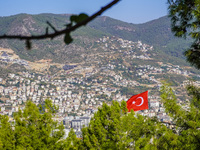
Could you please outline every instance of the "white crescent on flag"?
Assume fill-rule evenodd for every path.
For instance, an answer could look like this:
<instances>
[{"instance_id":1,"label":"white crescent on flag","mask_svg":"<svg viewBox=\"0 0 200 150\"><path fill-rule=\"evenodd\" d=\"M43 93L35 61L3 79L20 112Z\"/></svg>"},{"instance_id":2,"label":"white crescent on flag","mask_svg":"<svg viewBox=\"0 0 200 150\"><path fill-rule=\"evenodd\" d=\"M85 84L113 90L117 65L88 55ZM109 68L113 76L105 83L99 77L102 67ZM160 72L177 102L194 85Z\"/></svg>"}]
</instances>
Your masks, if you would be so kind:
<instances>
[{"instance_id":1,"label":"white crescent on flag","mask_svg":"<svg viewBox=\"0 0 200 150\"><path fill-rule=\"evenodd\" d=\"M144 101L143 97L139 97L135 100L140 99L141 99L141 103L138 105L135 106L139 106L143 105Z\"/></svg>"}]
</instances>

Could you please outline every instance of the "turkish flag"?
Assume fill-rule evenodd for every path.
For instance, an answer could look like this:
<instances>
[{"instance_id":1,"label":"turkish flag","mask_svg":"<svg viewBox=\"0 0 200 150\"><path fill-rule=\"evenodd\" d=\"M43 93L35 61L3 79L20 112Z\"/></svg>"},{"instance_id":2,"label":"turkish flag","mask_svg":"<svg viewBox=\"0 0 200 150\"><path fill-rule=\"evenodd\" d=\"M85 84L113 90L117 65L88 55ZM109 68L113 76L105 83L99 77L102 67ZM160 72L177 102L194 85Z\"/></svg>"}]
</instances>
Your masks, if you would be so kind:
<instances>
[{"instance_id":1,"label":"turkish flag","mask_svg":"<svg viewBox=\"0 0 200 150\"><path fill-rule=\"evenodd\" d=\"M127 103L127 107L129 112L130 112L132 108L135 112L136 111L141 110L148 109L148 91L146 91L144 92L133 96L125 103Z\"/></svg>"}]
</instances>

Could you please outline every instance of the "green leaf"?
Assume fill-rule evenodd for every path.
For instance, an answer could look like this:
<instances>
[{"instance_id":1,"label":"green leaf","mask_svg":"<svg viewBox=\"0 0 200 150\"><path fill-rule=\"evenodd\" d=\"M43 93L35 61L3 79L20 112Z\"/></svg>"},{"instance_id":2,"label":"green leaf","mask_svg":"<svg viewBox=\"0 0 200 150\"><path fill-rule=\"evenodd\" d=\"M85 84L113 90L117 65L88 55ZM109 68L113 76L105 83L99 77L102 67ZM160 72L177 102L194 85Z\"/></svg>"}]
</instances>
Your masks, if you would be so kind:
<instances>
[{"instance_id":1,"label":"green leaf","mask_svg":"<svg viewBox=\"0 0 200 150\"><path fill-rule=\"evenodd\" d=\"M76 22L76 21L78 17L77 15L74 15L70 16L70 19L71 23Z\"/></svg>"},{"instance_id":2,"label":"green leaf","mask_svg":"<svg viewBox=\"0 0 200 150\"><path fill-rule=\"evenodd\" d=\"M64 41L67 45L71 43L73 40L68 32L67 34L66 32L64 39Z\"/></svg>"},{"instance_id":3,"label":"green leaf","mask_svg":"<svg viewBox=\"0 0 200 150\"><path fill-rule=\"evenodd\" d=\"M88 15L83 13L81 13L78 17L77 23L80 22L81 22L88 18Z\"/></svg>"},{"instance_id":4,"label":"green leaf","mask_svg":"<svg viewBox=\"0 0 200 150\"><path fill-rule=\"evenodd\" d=\"M27 50L30 50L31 48L31 44L30 40L26 40L26 44L25 42Z\"/></svg>"},{"instance_id":5,"label":"green leaf","mask_svg":"<svg viewBox=\"0 0 200 150\"><path fill-rule=\"evenodd\" d=\"M71 23L72 23L75 22L73 23L78 23L83 21L88 18L88 15L83 13L82 13L78 15L72 15L70 18Z\"/></svg>"}]
</instances>

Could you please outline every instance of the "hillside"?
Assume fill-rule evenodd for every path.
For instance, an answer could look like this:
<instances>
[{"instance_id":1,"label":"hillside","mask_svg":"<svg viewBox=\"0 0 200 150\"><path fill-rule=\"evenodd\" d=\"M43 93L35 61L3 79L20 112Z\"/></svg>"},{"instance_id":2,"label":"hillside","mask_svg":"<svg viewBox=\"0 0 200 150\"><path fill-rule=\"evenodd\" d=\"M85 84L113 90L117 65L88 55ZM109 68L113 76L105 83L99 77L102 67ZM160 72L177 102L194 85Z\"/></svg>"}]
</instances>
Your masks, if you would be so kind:
<instances>
[{"instance_id":1,"label":"hillside","mask_svg":"<svg viewBox=\"0 0 200 150\"><path fill-rule=\"evenodd\" d=\"M157 51L162 53L162 55L167 55L164 60L169 62L173 61L174 58L179 59L176 61L180 61L180 59L184 59L183 52L188 46L191 42L191 40L189 39L183 39L174 37L173 33L171 31L170 26L170 22L169 18L166 16L143 24L130 24L117 20L107 17L100 17L93 21L89 26L95 29L101 30L101 31L112 34L112 35L120 37L127 40L135 41L139 40L143 42L144 43L154 46ZM173 59L170 59L168 56L172 56Z\"/></svg>"},{"instance_id":2,"label":"hillside","mask_svg":"<svg viewBox=\"0 0 200 150\"><path fill-rule=\"evenodd\" d=\"M176 92L180 104L187 104L188 97L186 94L185 86L190 78L199 80L199 72L188 66L180 65L175 65L163 62L156 51L153 46L143 43L140 41L135 42L117 37L104 36L96 40L90 45L84 44L90 48L85 48L85 52L79 54L80 58L75 57L71 58L72 61L67 60L62 63L56 63L51 59L42 59L38 61L31 62L20 58L10 49L0 49L0 67L2 73L0 75L0 90L3 90L0 94L0 100L10 104L17 103L21 104L28 99L32 99L36 104L41 102L48 98L52 99L54 103L60 106L60 114L65 115L62 113L73 114L77 114L82 115L87 108L97 109L104 102L108 103L112 100L126 100L135 94L140 93L143 91L149 91L149 97L150 105L154 110L154 104L160 102L159 95L159 89L164 79L171 83ZM194 85L200 85L198 80Z\"/></svg>"},{"instance_id":3,"label":"hillside","mask_svg":"<svg viewBox=\"0 0 200 150\"><path fill-rule=\"evenodd\" d=\"M161 32L168 27L159 19L145 24L135 25L126 23L106 17L99 17L88 26L81 28L73 33L74 41L71 45L64 45L62 37L52 40L34 41L33 46L33 50L25 50L24 42L8 40L1 41L0 47L0 90L3 91L0 95L0 100L10 104L20 105L28 99L32 100L36 103L40 103L47 98L52 99L55 104L60 106L60 115L72 115L76 114L83 115L85 110L89 108L96 110L104 102L108 103L112 100L126 100L135 94L148 90L151 110L156 111L154 104L160 103L159 94L159 89L164 79L171 83L176 92L180 104L187 104L188 98L184 87L188 83L188 79L196 79L195 85L200 85L199 78L199 72L187 64L181 55L172 56L172 52L177 53L175 48L179 49L183 40L174 38L169 30L166 32L166 36ZM19 34L19 33L28 34L39 34L46 25L44 21L48 19L51 23L57 25L60 29L69 15L56 15L50 14L32 15L22 14L17 16L5 17L2 28L8 32ZM153 34L148 37L147 30ZM152 38L158 36L159 41ZM138 32L145 28L144 32ZM135 34L138 33L138 39ZM175 47L169 50L170 47ZM165 17L160 19L167 19ZM6 28L6 21L8 24Z\"/></svg>"},{"instance_id":4,"label":"hillside","mask_svg":"<svg viewBox=\"0 0 200 150\"><path fill-rule=\"evenodd\" d=\"M176 64L186 64L182 53L191 41L190 40L178 39L174 37L170 30L170 22L169 18L165 17L160 18L143 24L132 24L124 22L107 17L98 17L92 22L87 26L79 29L73 33L74 43L67 46L63 43L63 39L62 37L52 40L34 41L33 48L30 52L25 50L24 42L13 40L8 40L0 41L0 47L13 49L20 58L31 61L50 58L55 62L62 63L66 61L70 62L75 60L82 61L80 56L81 53L85 53L88 48L93 45L94 41L103 36L114 36L119 37L126 40L135 41L139 40L147 44L152 45L161 57L163 61L170 62ZM34 34L36 35L44 32L47 25L46 22L47 20L57 28L61 30L69 18L70 15L41 14L37 15L20 14L15 16L5 17L0 17L0 34L20 34L27 35Z\"/></svg>"}]
</instances>

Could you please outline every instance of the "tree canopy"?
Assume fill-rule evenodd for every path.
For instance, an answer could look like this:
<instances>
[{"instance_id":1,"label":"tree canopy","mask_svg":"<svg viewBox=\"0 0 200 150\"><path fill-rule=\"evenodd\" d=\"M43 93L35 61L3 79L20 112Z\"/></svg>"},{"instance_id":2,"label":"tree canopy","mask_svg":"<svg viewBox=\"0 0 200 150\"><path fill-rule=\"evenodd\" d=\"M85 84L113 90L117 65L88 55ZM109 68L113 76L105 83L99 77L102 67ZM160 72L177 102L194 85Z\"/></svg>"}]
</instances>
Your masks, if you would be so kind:
<instances>
[{"instance_id":1,"label":"tree canopy","mask_svg":"<svg viewBox=\"0 0 200 150\"><path fill-rule=\"evenodd\" d=\"M0 118L0 149L6 149L10 150L17 149L35 149L33 150L40 149L52 149L52 150L61 148L62 147L62 143L61 142L64 135L64 126L56 121L53 120L53 115L56 111L57 108L52 104L50 100L46 100L44 105L36 106L33 102L29 101L26 104L25 108L22 110L20 109L16 114L15 112L13 120L9 120L9 117L5 115L1 115Z\"/></svg>"},{"instance_id":2,"label":"tree canopy","mask_svg":"<svg viewBox=\"0 0 200 150\"><path fill-rule=\"evenodd\" d=\"M181 106L177 104L177 100L172 88L168 84L164 84L161 88L161 98L165 109L168 114L172 119L172 123L169 123L172 128L170 128L163 124L163 122L158 121L156 117L152 118L147 117L137 114L133 110L129 113L127 112L126 103L124 100L121 104L115 101L109 106L104 103L98 110L94 115L88 127L82 128L82 138L80 139L74 138L76 137L72 129L67 139L69 145L65 148L73 147L73 149L113 149L117 150L126 149L162 149L166 150L173 149L181 149L185 150L192 149L199 149L200 145L199 139L200 137L200 130L199 132L200 123L199 102L199 90L192 85L188 86L188 90L189 94L193 95L191 101L189 110L184 110Z\"/></svg>"},{"instance_id":3,"label":"tree canopy","mask_svg":"<svg viewBox=\"0 0 200 150\"><path fill-rule=\"evenodd\" d=\"M173 31L175 36L180 37L185 37L185 38L189 36L194 40L193 43L188 50L184 51L186 52L184 53L187 59L187 61L191 63L191 65L192 65L198 69L200 69L200 50L199 52L200 46L200 31L199 33L200 25L200 0L168 0L169 8L169 17L171 18L171 22L172 30Z\"/></svg>"}]
</instances>

